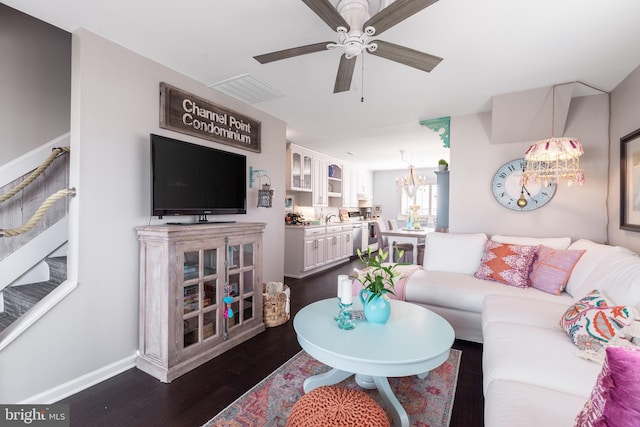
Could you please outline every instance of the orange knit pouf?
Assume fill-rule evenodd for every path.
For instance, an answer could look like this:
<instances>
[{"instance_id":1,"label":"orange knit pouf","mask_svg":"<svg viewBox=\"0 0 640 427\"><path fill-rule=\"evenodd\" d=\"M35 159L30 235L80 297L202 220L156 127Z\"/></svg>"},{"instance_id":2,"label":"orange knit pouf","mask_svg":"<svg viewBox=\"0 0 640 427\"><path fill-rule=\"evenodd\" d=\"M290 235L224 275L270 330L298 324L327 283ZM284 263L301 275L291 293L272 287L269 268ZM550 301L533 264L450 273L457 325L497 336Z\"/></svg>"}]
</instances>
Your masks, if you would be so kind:
<instances>
[{"instance_id":1,"label":"orange knit pouf","mask_svg":"<svg viewBox=\"0 0 640 427\"><path fill-rule=\"evenodd\" d=\"M298 400L293 407L287 422L287 427L351 427L355 426L372 427L391 426L382 408L369 396L365 392L341 387L329 386L321 386L307 393Z\"/></svg>"}]
</instances>

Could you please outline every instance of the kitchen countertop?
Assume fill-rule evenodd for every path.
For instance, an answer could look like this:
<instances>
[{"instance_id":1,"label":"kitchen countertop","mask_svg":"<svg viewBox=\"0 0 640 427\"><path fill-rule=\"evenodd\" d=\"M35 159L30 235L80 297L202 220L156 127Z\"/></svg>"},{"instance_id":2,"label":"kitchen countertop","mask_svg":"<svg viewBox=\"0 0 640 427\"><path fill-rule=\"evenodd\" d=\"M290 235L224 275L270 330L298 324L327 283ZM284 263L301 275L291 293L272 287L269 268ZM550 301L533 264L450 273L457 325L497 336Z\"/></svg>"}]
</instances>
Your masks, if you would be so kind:
<instances>
[{"instance_id":1,"label":"kitchen countertop","mask_svg":"<svg viewBox=\"0 0 640 427\"><path fill-rule=\"evenodd\" d=\"M285 224L285 227L296 228L314 228L332 226L344 225L365 224L371 221L362 220L364 221L355 221L333 222L326 224Z\"/></svg>"}]
</instances>

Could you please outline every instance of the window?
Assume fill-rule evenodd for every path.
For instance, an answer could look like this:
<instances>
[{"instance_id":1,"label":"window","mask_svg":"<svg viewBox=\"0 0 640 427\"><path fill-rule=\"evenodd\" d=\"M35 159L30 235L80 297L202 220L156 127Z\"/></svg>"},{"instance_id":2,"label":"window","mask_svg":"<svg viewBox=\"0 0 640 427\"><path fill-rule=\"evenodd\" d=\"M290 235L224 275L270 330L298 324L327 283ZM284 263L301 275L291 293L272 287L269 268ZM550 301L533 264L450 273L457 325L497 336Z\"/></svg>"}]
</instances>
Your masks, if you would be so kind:
<instances>
[{"instance_id":1,"label":"window","mask_svg":"<svg viewBox=\"0 0 640 427\"><path fill-rule=\"evenodd\" d=\"M415 198L410 198L404 190L400 187L398 187L399 211L401 217L408 217L410 213L409 206L416 205L420 206L419 215L420 222L424 226L435 224L435 220L437 212L437 186L436 182L431 182L424 185L420 186L416 192Z\"/></svg>"}]
</instances>

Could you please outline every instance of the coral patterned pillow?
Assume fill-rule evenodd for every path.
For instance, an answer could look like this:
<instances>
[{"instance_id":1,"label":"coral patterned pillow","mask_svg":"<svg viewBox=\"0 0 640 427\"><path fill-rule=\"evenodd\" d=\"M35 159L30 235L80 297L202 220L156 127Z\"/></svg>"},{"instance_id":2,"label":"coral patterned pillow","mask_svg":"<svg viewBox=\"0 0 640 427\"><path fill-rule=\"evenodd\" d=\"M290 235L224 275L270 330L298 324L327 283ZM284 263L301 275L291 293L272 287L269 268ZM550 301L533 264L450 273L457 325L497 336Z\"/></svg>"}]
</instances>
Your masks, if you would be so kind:
<instances>
[{"instance_id":1,"label":"coral patterned pillow","mask_svg":"<svg viewBox=\"0 0 640 427\"><path fill-rule=\"evenodd\" d=\"M550 248L546 246L539 246L538 252L533 264L530 276L532 287L542 291L557 295L561 294L565 287L572 271L578 261L586 251L584 250L558 250Z\"/></svg>"},{"instance_id":2,"label":"coral patterned pillow","mask_svg":"<svg viewBox=\"0 0 640 427\"><path fill-rule=\"evenodd\" d=\"M584 427L606 426L610 427L635 426L640 418L640 350L613 346L606 349L606 357L601 371L589 399L575 420L575 426Z\"/></svg>"},{"instance_id":3,"label":"coral patterned pillow","mask_svg":"<svg viewBox=\"0 0 640 427\"><path fill-rule=\"evenodd\" d=\"M608 299L597 290L596 289L567 309L560 321L560 325L569 335L574 344L581 350L599 351L604 347L615 337L619 336L624 328L630 326L639 313L632 307L622 306L613 306Z\"/></svg>"},{"instance_id":4,"label":"coral patterned pillow","mask_svg":"<svg viewBox=\"0 0 640 427\"><path fill-rule=\"evenodd\" d=\"M475 272L475 277L483 279L493 280L521 288L527 288L530 284L529 276L534 259L538 250L538 246L528 246L512 244L504 244L489 240L485 246L485 251L479 269Z\"/></svg>"}]
</instances>

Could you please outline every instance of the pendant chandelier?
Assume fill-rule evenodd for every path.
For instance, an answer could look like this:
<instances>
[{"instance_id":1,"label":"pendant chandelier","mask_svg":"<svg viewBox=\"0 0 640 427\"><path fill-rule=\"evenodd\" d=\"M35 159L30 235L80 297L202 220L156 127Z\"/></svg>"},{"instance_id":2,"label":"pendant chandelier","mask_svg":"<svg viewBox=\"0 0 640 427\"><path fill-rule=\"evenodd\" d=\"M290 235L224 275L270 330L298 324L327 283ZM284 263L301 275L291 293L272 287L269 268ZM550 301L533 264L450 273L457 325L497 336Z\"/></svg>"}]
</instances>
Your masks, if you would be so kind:
<instances>
[{"instance_id":1,"label":"pendant chandelier","mask_svg":"<svg viewBox=\"0 0 640 427\"><path fill-rule=\"evenodd\" d=\"M426 178L423 176L418 176L414 166L407 162L409 164L407 172L403 178L397 178L396 181L397 185L401 187L410 198L415 198L418 188L423 185L427 184ZM401 155L404 162L404 150L400 150Z\"/></svg>"},{"instance_id":2,"label":"pendant chandelier","mask_svg":"<svg viewBox=\"0 0 640 427\"><path fill-rule=\"evenodd\" d=\"M581 142L577 138L565 137L558 138L554 136L555 106L555 96L556 84L552 89L552 109L551 138L539 141L530 146L525 153L526 166L523 172L522 181L523 185L541 182L545 187L550 183L558 184L561 179L566 179L570 187L574 182L582 186L585 180L584 170L580 166L580 157L584 152Z\"/></svg>"}]
</instances>

